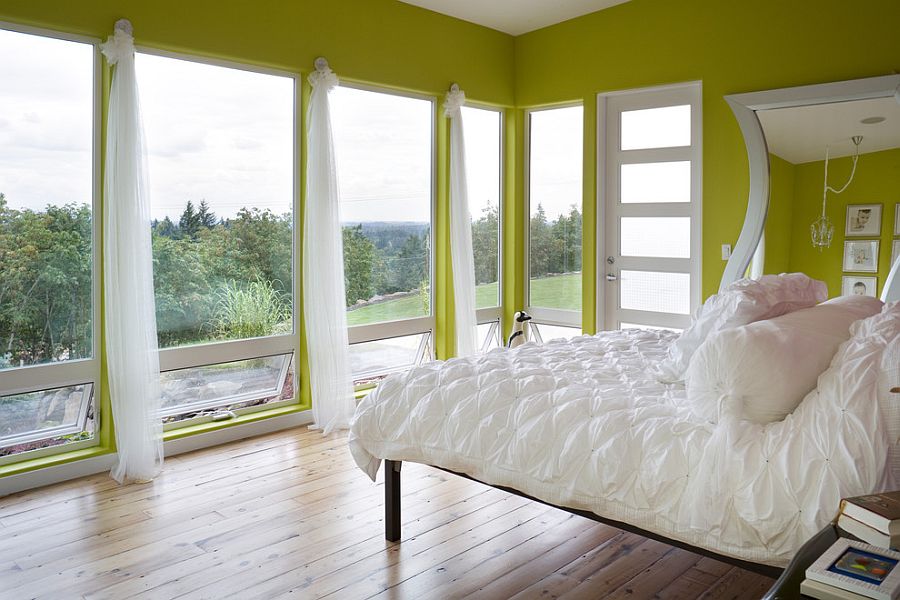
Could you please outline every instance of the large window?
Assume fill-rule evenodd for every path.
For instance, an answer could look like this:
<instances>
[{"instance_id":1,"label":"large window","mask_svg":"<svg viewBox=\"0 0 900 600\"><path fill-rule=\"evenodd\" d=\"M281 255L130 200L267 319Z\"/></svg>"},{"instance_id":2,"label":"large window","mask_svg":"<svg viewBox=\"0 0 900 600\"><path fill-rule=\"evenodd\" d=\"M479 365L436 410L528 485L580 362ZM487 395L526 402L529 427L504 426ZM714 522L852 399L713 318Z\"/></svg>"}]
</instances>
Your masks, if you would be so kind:
<instances>
[{"instance_id":1,"label":"large window","mask_svg":"<svg viewBox=\"0 0 900 600\"><path fill-rule=\"evenodd\" d=\"M0 29L0 140L0 458L31 451L28 456L97 443L94 434L98 416L95 405L97 372L96 262L94 256L94 193L96 184L94 122L96 112L95 77L98 54L94 43Z\"/></svg>"},{"instance_id":2,"label":"large window","mask_svg":"<svg viewBox=\"0 0 900 600\"><path fill-rule=\"evenodd\" d=\"M528 194L529 212L528 241L528 306L535 319L531 327L540 329L541 324L581 327L582 273L582 201L583 111L581 105L530 111L528 115Z\"/></svg>"},{"instance_id":3,"label":"large window","mask_svg":"<svg viewBox=\"0 0 900 600\"><path fill-rule=\"evenodd\" d=\"M332 93L334 139L339 178L343 230L347 312L351 344L351 366L355 382L366 382L432 357L432 284L433 100L340 86Z\"/></svg>"},{"instance_id":4,"label":"large window","mask_svg":"<svg viewBox=\"0 0 900 600\"><path fill-rule=\"evenodd\" d=\"M499 345L499 326L501 297L500 282L501 262L500 258L502 174L502 111L467 106L462 108L466 153L466 168L469 206L472 219L472 236L476 285L476 306L479 325L478 340L480 350L488 350Z\"/></svg>"},{"instance_id":5,"label":"large window","mask_svg":"<svg viewBox=\"0 0 900 600\"><path fill-rule=\"evenodd\" d=\"M136 63L148 150L156 303L162 371L163 417L171 425L225 410L250 410L295 400L294 349L294 184L295 78L150 54L138 53Z\"/></svg>"}]
</instances>

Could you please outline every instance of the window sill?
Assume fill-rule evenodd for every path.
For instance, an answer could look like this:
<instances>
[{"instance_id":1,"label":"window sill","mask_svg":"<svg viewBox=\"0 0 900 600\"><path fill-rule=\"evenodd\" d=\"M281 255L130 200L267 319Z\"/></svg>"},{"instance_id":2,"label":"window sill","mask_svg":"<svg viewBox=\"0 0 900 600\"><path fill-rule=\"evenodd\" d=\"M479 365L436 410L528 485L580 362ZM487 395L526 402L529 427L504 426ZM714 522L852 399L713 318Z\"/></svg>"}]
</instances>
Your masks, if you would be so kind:
<instances>
[{"instance_id":1,"label":"window sill","mask_svg":"<svg viewBox=\"0 0 900 600\"><path fill-rule=\"evenodd\" d=\"M112 453L114 450L108 447L100 446L94 446L94 447L70 451L36 458L28 459L22 461L0 466L0 478L11 475L33 471L40 469L57 466L77 461L96 457Z\"/></svg>"},{"instance_id":2,"label":"window sill","mask_svg":"<svg viewBox=\"0 0 900 600\"><path fill-rule=\"evenodd\" d=\"M274 417L288 415L308 410L312 407L299 404L247 413L225 421L213 421L169 430L164 433L163 437L164 441L175 440L198 434L206 433L240 425L259 421Z\"/></svg>"}]
</instances>

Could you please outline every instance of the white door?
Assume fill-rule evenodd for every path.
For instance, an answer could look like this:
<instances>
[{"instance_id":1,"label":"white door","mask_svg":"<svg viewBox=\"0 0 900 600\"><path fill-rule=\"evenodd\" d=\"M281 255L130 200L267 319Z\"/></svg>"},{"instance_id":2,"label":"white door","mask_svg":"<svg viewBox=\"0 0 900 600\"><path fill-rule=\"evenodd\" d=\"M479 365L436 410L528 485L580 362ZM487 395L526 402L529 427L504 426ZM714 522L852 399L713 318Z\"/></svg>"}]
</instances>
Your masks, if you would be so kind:
<instances>
[{"instance_id":1,"label":"white door","mask_svg":"<svg viewBox=\"0 0 900 600\"><path fill-rule=\"evenodd\" d=\"M601 195L598 230L603 234L598 243L598 318L602 329L615 329L632 326L683 329L690 324L690 316L700 303L701 195L701 90L699 82L669 87L601 95L598 99L599 130L598 139L599 174Z\"/></svg>"}]
</instances>

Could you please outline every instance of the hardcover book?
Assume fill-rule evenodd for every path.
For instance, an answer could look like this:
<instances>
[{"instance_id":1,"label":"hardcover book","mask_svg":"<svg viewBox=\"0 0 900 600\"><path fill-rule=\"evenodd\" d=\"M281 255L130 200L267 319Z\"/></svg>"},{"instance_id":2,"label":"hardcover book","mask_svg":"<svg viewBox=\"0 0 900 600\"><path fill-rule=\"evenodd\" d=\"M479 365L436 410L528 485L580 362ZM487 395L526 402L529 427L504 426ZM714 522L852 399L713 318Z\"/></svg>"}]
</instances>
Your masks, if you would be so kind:
<instances>
[{"instance_id":1,"label":"hardcover book","mask_svg":"<svg viewBox=\"0 0 900 600\"><path fill-rule=\"evenodd\" d=\"M845 514L841 514L838 520L837 524L840 529L865 542L883 548L891 548L896 550L900 550L900 534L891 536L856 520Z\"/></svg>"},{"instance_id":2,"label":"hardcover book","mask_svg":"<svg viewBox=\"0 0 900 600\"><path fill-rule=\"evenodd\" d=\"M841 513L891 536L900 535L900 491L894 491L877 494L873 494L844 499L841 502Z\"/></svg>"}]
</instances>

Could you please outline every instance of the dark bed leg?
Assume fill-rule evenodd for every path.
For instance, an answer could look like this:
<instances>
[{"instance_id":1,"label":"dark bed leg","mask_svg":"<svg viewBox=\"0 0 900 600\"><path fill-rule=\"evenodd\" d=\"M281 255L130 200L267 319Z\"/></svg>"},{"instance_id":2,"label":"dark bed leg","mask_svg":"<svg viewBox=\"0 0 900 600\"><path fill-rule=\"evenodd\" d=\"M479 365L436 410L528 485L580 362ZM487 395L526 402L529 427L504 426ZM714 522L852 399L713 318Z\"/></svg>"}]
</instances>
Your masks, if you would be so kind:
<instances>
[{"instance_id":1,"label":"dark bed leg","mask_svg":"<svg viewBox=\"0 0 900 600\"><path fill-rule=\"evenodd\" d=\"M385 536L388 541L396 542L400 540L401 534L401 524L400 517L401 509L400 496L401 492L400 485L400 479L401 461L384 460L385 478Z\"/></svg>"}]
</instances>

